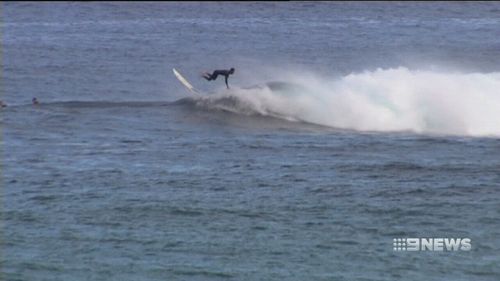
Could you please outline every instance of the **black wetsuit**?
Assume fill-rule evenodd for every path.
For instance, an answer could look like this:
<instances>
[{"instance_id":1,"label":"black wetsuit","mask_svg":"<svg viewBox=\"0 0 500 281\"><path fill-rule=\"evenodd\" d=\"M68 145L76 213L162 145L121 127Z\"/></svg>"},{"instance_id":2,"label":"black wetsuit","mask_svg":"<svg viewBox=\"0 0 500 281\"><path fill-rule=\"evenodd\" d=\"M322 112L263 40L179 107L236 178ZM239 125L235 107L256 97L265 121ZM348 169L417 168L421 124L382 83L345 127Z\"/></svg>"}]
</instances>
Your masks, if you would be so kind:
<instances>
[{"instance_id":1,"label":"black wetsuit","mask_svg":"<svg viewBox=\"0 0 500 281\"><path fill-rule=\"evenodd\" d=\"M203 77L209 81L213 80L217 80L216 79L218 75L225 76L225 82L228 89L229 89L228 82L228 76L233 73L231 70L214 70L212 74L206 73Z\"/></svg>"}]
</instances>

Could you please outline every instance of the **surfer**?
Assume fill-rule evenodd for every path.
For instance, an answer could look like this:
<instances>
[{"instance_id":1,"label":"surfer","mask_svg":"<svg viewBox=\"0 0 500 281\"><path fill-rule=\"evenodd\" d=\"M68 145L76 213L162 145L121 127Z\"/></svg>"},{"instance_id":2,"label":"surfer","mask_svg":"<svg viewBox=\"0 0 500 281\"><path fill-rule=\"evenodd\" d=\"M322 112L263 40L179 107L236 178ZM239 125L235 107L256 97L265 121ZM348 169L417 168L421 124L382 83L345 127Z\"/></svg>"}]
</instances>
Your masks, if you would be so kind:
<instances>
[{"instance_id":1,"label":"surfer","mask_svg":"<svg viewBox=\"0 0 500 281\"><path fill-rule=\"evenodd\" d=\"M208 81L215 80L218 76L219 75L225 76L225 83L227 87L227 89L229 89L228 82L228 76L234 73L235 69L233 68L229 69L231 70L216 70L211 74L207 72L208 73L204 73L203 78L207 79Z\"/></svg>"},{"instance_id":2,"label":"surfer","mask_svg":"<svg viewBox=\"0 0 500 281\"><path fill-rule=\"evenodd\" d=\"M32 104L35 105L39 105L39 102L35 96L32 100Z\"/></svg>"}]
</instances>

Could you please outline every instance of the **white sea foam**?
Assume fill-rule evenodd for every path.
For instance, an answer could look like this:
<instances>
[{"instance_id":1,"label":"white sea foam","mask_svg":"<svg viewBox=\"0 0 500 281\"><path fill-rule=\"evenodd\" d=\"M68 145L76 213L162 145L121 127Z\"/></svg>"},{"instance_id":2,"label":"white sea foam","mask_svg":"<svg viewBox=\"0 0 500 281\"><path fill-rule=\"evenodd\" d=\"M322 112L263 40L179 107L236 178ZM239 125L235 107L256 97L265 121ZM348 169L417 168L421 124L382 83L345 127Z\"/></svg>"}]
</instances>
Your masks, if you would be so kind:
<instances>
[{"instance_id":1,"label":"white sea foam","mask_svg":"<svg viewBox=\"0 0 500 281\"><path fill-rule=\"evenodd\" d=\"M490 73L468 73L413 70L402 67L391 69L381 69L350 74L342 77L322 77L311 73L287 74L283 84L276 86L248 89L237 89L211 96L207 99L214 105L223 106L219 102L230 98L237 99L238 103L224 104L227 109L247 114L250 110L265 115L279 116L291 120L299 120L333 127L366 131L412 131L418 133L427 133L484 136L500 136L500 72Z\"/></svg>"}]
</instances>

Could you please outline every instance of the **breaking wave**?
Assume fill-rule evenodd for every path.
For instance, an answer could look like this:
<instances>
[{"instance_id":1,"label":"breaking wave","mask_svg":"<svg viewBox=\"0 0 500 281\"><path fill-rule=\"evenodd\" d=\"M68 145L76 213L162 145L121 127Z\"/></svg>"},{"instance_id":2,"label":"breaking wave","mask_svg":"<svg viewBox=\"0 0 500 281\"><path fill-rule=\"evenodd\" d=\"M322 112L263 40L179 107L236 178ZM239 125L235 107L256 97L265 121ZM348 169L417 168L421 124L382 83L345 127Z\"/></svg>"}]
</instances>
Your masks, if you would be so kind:
<instances>
[{"instance_id":1,"label":"breaking wave","mask_svg":"<svg viewBox=\"0 0 500 281\"><path fill-rule=\"evenodd\" d=\"M500 136L500 72L490 73L457 73L416 70L401 67L392 69L383 69L350 74L339 78L323 77L309 73L298 75L290 74L281 82L273 82L252 87L233 89L194 99L195 106L207 109L223 110L246 115L256 114L281 118L291 121L300 121L338 128L365 131L411 131L416 133L443 134L478 136Z\"/></svg>"}]
</instances>

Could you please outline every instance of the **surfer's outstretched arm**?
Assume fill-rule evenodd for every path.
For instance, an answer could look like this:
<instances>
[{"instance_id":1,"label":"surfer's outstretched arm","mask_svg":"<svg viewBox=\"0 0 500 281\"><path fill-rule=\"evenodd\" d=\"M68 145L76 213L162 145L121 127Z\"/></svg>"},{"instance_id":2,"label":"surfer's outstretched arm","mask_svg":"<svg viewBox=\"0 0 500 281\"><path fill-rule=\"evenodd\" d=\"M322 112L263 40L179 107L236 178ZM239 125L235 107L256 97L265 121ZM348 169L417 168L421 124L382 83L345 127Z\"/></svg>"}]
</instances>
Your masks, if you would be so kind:
<instances>
[{"instance_id":1,"label":"surfer's outstretched arm","mask_svg":"<svg viewBox=\"0 0 500 281\"><path fill-rule=\"evenodd\" d=\"M228 82L228 75L225 76L225 81L227 88L228 89L229 89Z\"/></svg>"}]
</instances>

